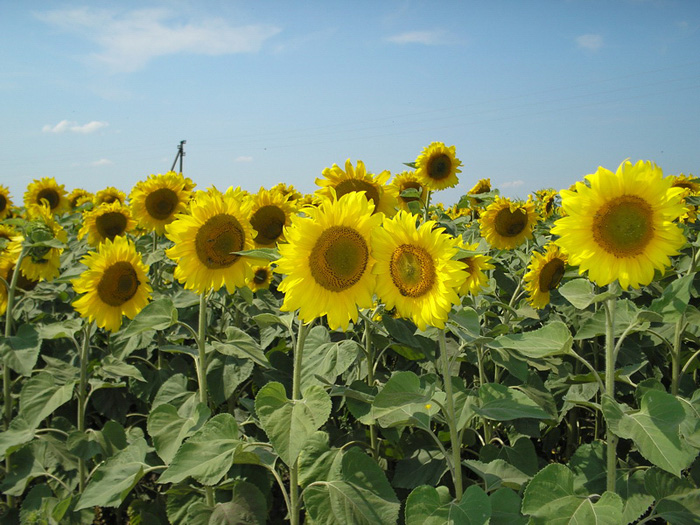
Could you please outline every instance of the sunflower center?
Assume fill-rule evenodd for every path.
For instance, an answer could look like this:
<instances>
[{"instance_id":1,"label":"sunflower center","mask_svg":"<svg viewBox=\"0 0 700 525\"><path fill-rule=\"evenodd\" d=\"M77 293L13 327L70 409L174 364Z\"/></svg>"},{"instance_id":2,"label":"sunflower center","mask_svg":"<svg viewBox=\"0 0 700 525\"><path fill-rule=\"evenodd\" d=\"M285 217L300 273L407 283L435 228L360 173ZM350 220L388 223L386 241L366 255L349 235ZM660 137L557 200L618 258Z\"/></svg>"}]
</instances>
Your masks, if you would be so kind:
<instances>
[{"instance_id":1,"label":"sunflower center","mask_svg":"<svg viewBox=\"0 0 700 525\"><path fill-rule=\"evenodd\" d=\"M0 213L1 213L6 209L7 205L7 200L5 196L1 194L0 195Z\"/></svg>"},{"instance_id":2,"label":"sunflower center","mask_svg":"<svg viewBox=\"0 0 700 525\"><path fill-rule=\"evenodd\" d=\"M504 208L497 213L494 223L495 229L498 234L503 237L514 237L520 234L527 226L527 214L522 208L517 208L513 211L509 208Z\"/></svg>"},{"instance_id":3,"label":"sunflower center","mask_svg":"<svg viewBox=\"0 0 700 525\"><path fill-rule=\"evenodd\" d=\"M634 195L624 195L605 204L595 215L593 219L592 231L594 241L607 252L617 257L628 257L635 256L643 252L645 248L654 236L653 211L650 205L641 197Z\"/></svg>"},{"instance_id":4,"label":"sunflower center","mask_svg":"<svg viewBox=\"0 0 700 525\"><path fill-rule=\"evenodd\" d=\"M436 277L435 267L431 255L424 249L414 245L404 244L395 248L390 261L390 274L393 282L403 296L414 297L419 297L433 289Z\"/></svg>"},{"instance_id":5,"label":"sunflower center","mask_svg":"<svg viewBox=\"0 0 700 525\"><path fill-rule=\"evenodd\" d=\"M137 292L140 283L138 279L136 271L130 263L125 261L119 261L106 269L97 287L97 291L100 298L105 304L115 307L119 307L131 299Z\"/></svg>"},{"instance_id":6,"label":"sunflower center","mask_svg":"<svg viewBox=\"0 0 700 525\"><path fill-rule=\"evenodd\" d=\"M254 273L253 282L259 285L264 284L268 279L269 274L267 269L263 268L258 268Z\"/></svg>"},{"instance_id":7,"label":"sunflower center","mask_svg":"<svg viewBox=\"0 0 700 525\"><path fill-rule=\"evenodd\" d=\"M127 223L127 219L122 213L114 211L116 212L111 212L105 213L96 218L95 222L96 228L101 237L112 240L117 236L123 235L126 229Z\"/></svg>"},{"instance_id":8,"label":"sunflower center","mask_svg":"<svg viewBox=\"0 0 700 525\"><path fill-rule=\"evenodd\" d=\"M540 292L547 293L558 286L564 274L565 262L558 258L554 258L543 266L540 272L538 283Z\"/></svg>"},{"instance_id":9,"label":"sunflower center","mask_svg":"<svg viewBox=\"0 0 700 525\"><path fill-rule=\"evenodd\" d=\"M427 173L430 179L437 180L441 180L448 177L450 175L452 164L450 157L444 153L440 153L430 157L427 163Z\"/></svg>"},{"instance_id":10,"label":"sunflower center","mask_svg":"<svg viewBox=\"0 0 700 525\"><path fill-rule=\"evenodd\" d=\"M38 192L36 200L40 204L42 200L46 200L49 204L50 209L52 210L58 206L60 199L59 195L54 189L50 188L45 188Z\"/></svg>"},{"instance_id":11,"label":"sunflower center","mask_svg":"<svg viewBox=\"0 0 700 525\"><path fill-rule=\"evenodd\" d=\"M179 203L178 196L176 192L168 188L160 188L148 194L145 200L145 208L150 216L157 220L163 221L170 218Z\"/></svg>"},{"instance_id":12,"label":"sunflower center","mask_svg":"<svg viewBox=\"0 0 700 525\"><path fill-rule=\"evenodd\" d=\"M335 186L336 194L338 199L347 193L365 191L366 198L374 203L375 209L379 205L380 197L378 189L373 185L367 181L356 179L345 179Z\"/></svg>"},{"instance_id":13,"label":"sunflower center","mask_svg":"<svg viewBox=\"0 0 700 525\"><path fill-rule=\"evenodd\" d=\"M252 216L250 220L252 226L257 231L257 235L254 240L257 244L267 245L272 244L281 236L286 218L283 210L274 205L266 205L258 209Z\"/></svg>"},{"instance_id":14,"label":"sunflower center","mask_svg":"<svg viewBox=\"0 0 700 525\"><path fill-rule=\"evenodd\" d=\"M221 269L231 267L241 256L233 253L244 249L245 242L245 232L242 225L234 216L226 214L219 214L208 219L199 229L195 238L195 246L196 252L201 262L210 269Z\"/></svg>"},{"instance_id":15,"label":"sunflower center","mask_svg":"<svg viewBox=\"0 0 700 525\"><path fill-rule=\"evenodd\" d=\"M406 182L402 184L401 192L410 189L416 189L420 193L422 190L422 186L418 182L410 181L411 182ZM421 201L420 197L406 197L400 196L401 200L406 203L414 201Z\"/></svg>"},{"instance_id":16,"label":"sunflower center","mask_svg":"<svg viewBox=\"0 0 700 525\"><path fill-rule=\"evenodd\" d=\"M352 228L345 226L331 226L320 235L311 252L309 259L309 267L312 276L318 284L329 291L340 292L356 284L364 274L369 260L369 252L367 243L362 235Z\"/></svg>"}]
</instances>

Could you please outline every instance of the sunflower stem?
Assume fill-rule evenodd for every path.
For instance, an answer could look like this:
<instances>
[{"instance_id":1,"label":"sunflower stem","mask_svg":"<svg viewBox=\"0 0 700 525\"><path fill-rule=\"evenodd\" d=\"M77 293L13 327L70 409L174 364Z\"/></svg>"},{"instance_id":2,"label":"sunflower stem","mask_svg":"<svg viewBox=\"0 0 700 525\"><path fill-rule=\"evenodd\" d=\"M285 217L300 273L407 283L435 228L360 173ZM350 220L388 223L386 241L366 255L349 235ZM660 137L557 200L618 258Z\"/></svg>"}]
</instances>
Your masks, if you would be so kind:
<instances>
[{"instance_id":1,"label":"sunflower stem","mask_svg":"<svg viewBox=\"0 0 700 525\"><path fill-rule=\"evenodd\" d=\"M455 498L458 503L461 499L463 491L461 461L461 443L456 425L456 417L454 403L452 384L452 376L450 366L450 359L447 353L445 334L445 329L439 331L439 342L443 372L443 380L445 388L446 398L446 418L448 425L452 451L453 477L453 481L455 489Z\"/></svg>"},{"instance_id":2,"label":"sunflower stem","mask_svg":"<svg viewBox=\"0 0 700 525\"><path fill-rule=\"evenodd\" d=\"M428 220L430 203L432 191L428 189L425 202L424 213L423 222L427 222Z\"/></svg>"},{"instance_id":3,"label":"sunflower stem","mask_svg":"<svg viewBox=\"0 0 700 525\"><path fill-rule=\"evenodd\" d=\"M615 314L616 298L612 297L605 300L604 304L605 308L606 327L605 350L605 394L614 400L615 382ZM608 424L606 429L607 449L607 465L606 488L608 492L615 492L616 478L616 468L617 460L616 453L617 437L612 431Z\"/></svg>"},{"instance_id":4,"label":"sunflower stem","mask_svg":"<svg viewBox=\"0 0 700 525\"><path fill-rule=\"evenodd\" d=\"M309 326L299 320L299 329L295 347L294 348L293 376L292 391L292 401L296 401L301 399L301 381L302 361L304 345ZM290 479L289 495L290 505L289 512L291 525L299 525L300 522L299 481L298 458L290 467L289 473Z\"/></svg>"},{"instance_id":5,"label":"sunflower stem","mask_svg":"<svg viewBox=\"0 0 700 525\"><path fill-rule=\"evenodd\" d=\"M208 406L208 397L206 373L207 367L206 349L207 303L208 292L200 294L200 298L197 341L198 351L197 368L199 387L199 396L200 402ZM213 507L215 503L213 487L205 486L206 503L208 507Z\"/></svg>"},{"instance_id":6,"label":"sunflower stem","mask_svg":"<svg viewBox=\"0 0 700 525\"><path fill-rule=\"evenodd\" d=\"M371 322L369 318L365 317L364 320L364 332L363 336L364 342L364 346L367 362L367 384L371 389L374 385L374 354L371 339ZM375 459L378 459L378 448L376 427L374 421L369 423L370 444L372 455Z\"/></svg>"},{"instance_id":7,"label":"sunflower stem","mask_svg":"<svg viewBox=\"0 0 700 525\"><path fill-rule=\"evenodd\" d=\"M686 326L685 321L685 317L682 313L676 323L675 328L673 346L671 352L671 369L672 374L671 381L671 394L677 396L678 394L681 371L680 366L680 358L682 343L682 337Z\"/></svg>"},{"instance_id":8,"label":"sunflower stem","mask_svg":"<svg viewBox=\"0 0 700 525\"><path fill-rule=\"evenodd\" d=\"M80 372L78 390L77 427L79 432L85 432L85 421L87 398L87 374L88 358L90 343L90 334L92 322L85 322L83 328L83 338L79 356ZM79 481L79 491L82 495L85 487L87 477L85 460L80 457L78 461Z\"/></svg>"},{"instance_id":9,"label":"sunflower stem","mask_svg":"<svg viewBox=\"0 0 700 525\"><path fill-rule=\"evenodd\" d=\"M481 345L477 345L477 361L479 377L479 386L483 386L487 382L486 377L484 366L484 353ZM482 417L483 423L484 443L488 444L491 440L491 428L488 420Z\"/></svg>"}]
</instances>

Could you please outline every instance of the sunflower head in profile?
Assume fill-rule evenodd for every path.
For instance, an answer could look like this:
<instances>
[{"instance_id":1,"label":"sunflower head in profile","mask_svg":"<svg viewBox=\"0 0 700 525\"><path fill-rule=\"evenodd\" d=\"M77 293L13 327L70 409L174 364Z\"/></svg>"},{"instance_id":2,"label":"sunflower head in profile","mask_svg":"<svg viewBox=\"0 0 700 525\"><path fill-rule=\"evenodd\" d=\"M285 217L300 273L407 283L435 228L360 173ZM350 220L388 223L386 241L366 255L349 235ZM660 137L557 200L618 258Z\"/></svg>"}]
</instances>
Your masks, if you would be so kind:
<instances>
[{"instance_id":1,"label":"sunflower head in profile","mask_svg":"<svg viewBox=\"0 0 700 525\"><path fill-rule=\"evenodd\" d=\"M374 263L371 250L371 233L381 225L382 216L373 212L374 205L360 193L351 191L335 200L326 199L317 207L309 207L304 210L306 216L293 216L291 226L286 231L287 243L278 245L281 257L277 262L276 272L285 275L277 289L284 293L283 311L299 310L299 317L304 323L327 314L329 328L346 330L350 321L357 322L358 308L367 308L372 306L375 278L371 271Z\"/></svg>"},{"instance_id":2,"label":"sunflower head in profile","mask_svg":"<svg viewBox=\"0 0 700 525\"><path fill-rule=\"evenodd\" d=\"M623 289L644 287L653 280L655 270L663 271L671 262L669 257L677 254L686 241L681 227L673 222L686 210L681 201L682 188L671 188L672 178L663 176L661 169L652 162L639 160L635 165L626 159L614 173L600 166L594 174L585 175L586 182L576 182L576 192L565 190L560 191L565 216L555 221L551 232L559 237L555 242L566 252L570 265L579 266L579 273L588 272L588 278L601 287L617 280Z\"/></svg>"},{"instance_id":3,"label":"sunflower head in profile","mask_svg":"<svg viewBox=\"0 0 700 525\"><path fill-rule=\"evenodd\" d=\"M315 182L322 188L315 192L321 198L338 199L344 195L355 192L364 192L365 198L373 203L375 213L382 213L387 216L392 216L396 211L398 192L392 185L386 185L391 173L387 170L375 175L366 171L364 163L360 160L357 161L357 168L353 167L352 163L349 158L345 164L345 171L336 164L329 168L325 168L322 173L323 178L317 178Z\"/></svg>"},{"instance_id":4,"label":"sunflower head in profile","mask_svg":"<svg viewBox=\"0 0 700 525\"><path fill-rule=\"evenodd\" d=\"M481 179L468 191L468 195L470 195L469 201L472 206L482 206L486 201L478 196L492 191L490 178L484 178L486 179Z\"/></svg>"},{"instance_id":5,"label":"sunflower head in profile","mask_svg":"<svg viewBox=\"0 0 700 525\"><path fill-rule=\"evenodd\" d=\"M700 194L700 180L692 175L685 175L681 173L681 174L671 177L672 182L671 186L674 188L680 188L684 190L683 197L690 195L696 196Z\"/></svg>"},{"instance_id":6,"label":"sunflower head in profile","mask_svg":"<svg viewBox=\"0 0 700 525\"><path fill-rule=\"evenodd\" d=\"M265 262L235 253L253 249L253 230L248 219L251 204L248 199L236 198L242 194L232 191L223 193L216 191L198 191L190 204L188 213L178 214L175 220L166 226L166 237L175 244L166 250L166 255L177 263L173 276L187 288L201 295L211 290L218 290L225 285L229 293L233 293L237 287L243 287L252 278L252 265L261 265Z\"/></svg>"},{"instance_id":7,"label":"sunflower head in profile","mask_svg":"<svg viewBox=\"0 0 700 525\"><path fill-rule=\"evenodd\" d=\"M21 245L23 238L22 233L12 226L7 224L0 224L0 255L11 252L13 248L19 245L21 250Z\"/></svg>"},{"instance_id":8,"label":"sunflower head in profile","mask_svg":"<svg viewBox=\"0 0 700 525\"><path fill-rule=\"evenodd\" d=\"M398 204L401 209L411 212L410 206L416 206L416 210L423 208L427 200L427 195L428 191L413 171L404 171L395 175L391 182L391 186L395 187L398 195ZM401 195L408 190L412 190L413 195ZM416 203L413 205L410 203Z\"/></svg>"},{"instance_id":9,"label":"sunflower head in profile","mask_svg":"<svg viewBox=\"0 0 700 525\"><path fill-rule=\"evenodd\" d=\"M0 220L4 219L10 215L10 211L13 205L13 203L10 197L10 193L9 188L3 185L0 185Z\"/></svg>"},{"instance_id":10,"label":"sunflower head in profile","mask_svg":"<svg viewBox=\"0 0 700 525\"><path fill-rule=\"evenodd\" d=\"M270 188L270 191L274 193L278 193L287 198L288 201L293 203L303 198L305 196L296 189L293 185L284 183L279 183Z\"/></svg>"},{"instance_id":11,"label":"sunflower head in profile","mask_svg":"<svg viewBox=\"0 0 700 525\"><path fill-rule=\"evenodd\" d=\"M98 206L104 203L112 203L117 201L123 205L126 203L126 194L122 191L114 187L110 186L96 192L93 199L94 206Z\"/></svg>"},{"instance_id":12,"label":"sunflower head in profile","mask_svg":"<svg viewBox=\"0 0 700 525\"><path fill-rule=\"evenodd\" d=\"M37 205L43 205L48 207L52 214L57 215L70 211L70 205L65 192L64 185L59 185L53 177L45 177L40 179L36 179L28 185L27 189L24 195L24 202L25 208Z\"/></svg>"},{"instance_id":13,"label":"sunflower head in profile","mask_svg":"<svg viewBox=\"0 0 700 525\"><path fill-rule=\"evenodd\" d=\"M433 142L423 150L420 155L416 158L415 163L416 174L426 188L433 191L441 190L450 187L454 187L459 183L457 174L461 172L460 166L462 165L461 161L456 157L456 150L455 146L446 147L444 143L440 142Z\"/></svg>"},{"instance_id":14,"label":"sunflower head in profile","mask_svg":"<svg viewBox=\"0 0 700 525\"><path fill-rule=\"evenodd\" d=\"M524 274L525 289L528 294L528 302L536 309L541 309L550 303L550 292L559 286L567 265L567 257L556 244L550 243L545 248L544 253L533 252L525 276Z\"/></svg>"},{"instance_id":15,"label":"sunflower head in profile","mask_svg":"<svg viewBox=\"0 0 700 525\"><path fill-rule=\"evenodd\" d=\"M558 192L553 189L543 189L535 192L536 200L536 208L541 218L544 219L551 217L554 213L557 207L556 200L557 202Z\"/></svg>"},{"instance_id":16,"label":"sunflower head in profile","mask_svg":"<svg viewBox=\"0 0 700 525\"><path fill-rule=\"evenodd\" d=\"M83 214L83 224L77 235L78 239L81 239L87 235L87 241L90 246L96 247L107 239L112 240L116 237L125 235L135 229L137 223L132 217L129 207L124 206L117 201L109 204L104 203L91 210L86 210Z\"/></svg>"},{"instance_id":17,"label":"sunflower head in profile","mask_svg":"<svg viewBox=\"0 0 700 525\"><path fill-rule=\"evenodd\" d=\"M252 278L248 281L247 286L254 292L264 289L269 289L269 288L274 276L271 263L266 265L255 266L252 268L253 272Z\"/></svg>"},{"instance_id":18,"label":"sunflower head in profile","mask_svg":"<svg viewBox=\"0 0 700 525\"><path fill-rule=\"evenodd\" d=\"M69 202L71 209L74 210L88 203L92 204L94 199L94 195L90 192L84 189L79 188L75 188L68 194L67 198Z\"/></svg>"},{"instance_id":19,"label":"sunflower head in profile","mask_svg":"<svg viewBox=\"0 0 700 525\"><path fill-rule=\"evenodd\" d=\"M295 206L288 201L288 197L284 196L280 193L274 192L261 188L257 194L252 197L252 205L250 218L250 222L256 233L254 240L256 247L274 247L276 243L284 240L284 228L291 225L291 217L295 212Z\"/></svg>"},{"instance_id":20,"label":"sunflower head in profile","mask_svg":"<svg viewBox=\"0 0 700 525\"><path fill-rule=\"evenodd\" d=\"M125 237L115 237L113 241L108 239L100 245L96 252L89 252L81 261L88 268L76 279L71 281L76 294L85 294L73 302L74 309L91 322L95 321L98 327L114 332L121 327L123 316L133 319L149 302L152 290L148 277L148 268L143 262L133 243Z\"/></svg>"},{"instance_id":21,"label":"sunflower head in profile","mask_svg":"<svg viewBox=\"0 0 700 525\"><path fill-rule=\"evenodd\" d=\"M191 193L186 187L186 181L182 175L171 171L165 174L150 175L146 180L137 182L130 193L129 202L134 216L138 222L139 227L148 232L154 231L159 235L165 234L165 226L175 220L176 214L185 212L190 199Z\"/></svg>"},{"instance_id":22,"label":"sunflower head in profile","mask_svg":"<svg viewBox=\"0 0 700 525\"><path fill-rule=\"evenodd\" d=\"M24 237L26 242L31 243L27 256L22 259L20 266L21 273L30 281L51 280L59 276L60 258L64 248L50 246L56 241L66 243L68 239L67 233L56 220L48 205L32 205L26 208L28 222Z\"/></svg>"},{"instance_id":23,"label":"sunflower head in profile","mask_svg":"<svg viewBox=\"0 0 700 525\"><path fill-rule=\"evenodd\" d=\"M393 219L384 219L383 226L377 230L373 238L373 252L377 261L373 271L377 276L376 293L388 310L395 308L399 315L412 320L422 331L431 325L442 329L453 304L460 302L456 289L466 280L465 264L451 258L457 253L458 245L456 239L448 235L431 220L416 227L416 216L401 210Z\"/></svg>"},{"instance_id":24,"label":"sunflower head in profile","mask_svg":"<svg viewBox=\"0 0 700 525\"><path fill-rule=\"evenodd\" d=\"M524 202L517 202L497 195L495 199L479 217L481 234L491 246L497 249L513 249L531 237L533 229L538 219L535 206L530 199Z\"/></svg>"},{"instance_id":25,"label":"sunflower head in profile","mask_svg":"<svg viewBox=\"0 0 700 525\"><path fill-rule=\"evenodd\" d=\"M467 276L458 289L458 295L463 296L469 294L476 295L488 284L488 277L486 271L494 268L490 256L478 253L478 243L468 244L459 239L459 248L470 253L467 255L461 256L457 259L465 264Z\"/></svg>"}]
</instances>

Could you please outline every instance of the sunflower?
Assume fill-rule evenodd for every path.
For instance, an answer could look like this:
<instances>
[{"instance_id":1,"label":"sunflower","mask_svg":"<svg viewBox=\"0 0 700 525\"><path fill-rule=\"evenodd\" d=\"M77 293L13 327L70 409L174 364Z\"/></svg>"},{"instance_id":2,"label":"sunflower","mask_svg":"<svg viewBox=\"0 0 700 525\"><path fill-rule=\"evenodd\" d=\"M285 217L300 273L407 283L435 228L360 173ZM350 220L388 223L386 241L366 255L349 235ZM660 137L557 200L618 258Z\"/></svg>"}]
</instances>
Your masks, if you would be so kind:
<instances>
[{"instance_id":1,"label":"sunflower","mask_svg":"<svg viewBox=\"0 0 700 525\"><path fill-rule=\"evenodd\" d=\"M115 237L114 240L107 239L101 244L96 252L90 252L80 261L89 268L78 278L71 281L76 294L85 294L73 302L74 309L90 321L95 321L98 327L114 332L120 328L123 314L132 320L150 301L152 289L147 275L149 268L143 262L133 243L125 237Z\"/></svg>"},{"instance_id":2,"label":"sunflower","mask_svg":"<svg viewBox=\"0 0 700 525\"><path fill-rule=\"evenodd\" d=\"M558 195L557 191L553 189L543 189L535 192L536 199L537 205L536 203L537 210L541 218L544 219L551 217L556 209L556 199Z\"/></svg>"},{"instance_id":3,"label":"sunflower","mask_svg":"<svg viewBox=\"0 0 700 525\"><path fill-rule=\"evenodd\" d=\"M6 252L11 251L11 247L13 243L21 245L23 238L20 232L10 225L0 224L0 256Z\"/></svg>"},{"instance_id":4,"label":"sunflower","mask_svg":"<svg viewBox=\"0 0 700 525\"><path fill-rule=\"evenodd\" d=\"M395 308L401 317L410 318L423 331L429 325L443 328L452 305L460 301L455 289L467 278L465 264L452 258L457 252L457 240L447 234L432 221L428 221L416 228L416 216L401 210L394 218L384 220L383 227L377 230L373 238L373 252L377 261L373 271L377 276L376 293L385 304L385 309Z\"/></svg>"},{"instance_id":5,"label":"sunflower","mask_svg":"<svg viewBox=\"0 0 700 525\"><path fill-rule=\"evenodd\" d=\"M252 277L252 265L265 263L233 252L254 249L253 230L248 219L251 204L248 199L238 200L235 191L228 191L224 194L217 191L198 191L190 204L188 214L179 213L171 224L166 225L166 237L174 242L174 246L166 250L166 255L178 263L173 276L190 289L201 295L210 290L219 290L224 284L230 294L238 287L243 287Z\"/></svg>"},{"instance_id":6,"label":"sunflower","mask_svg":"<svg viewBox=\"0 0 700 525\"><path fill-rule=\"evenodd\" d=\"M395 187L386 184L391 175L387 169L376 175L367 172L364 163L360 160L356 161L358 167L354 168L349 158L343 171L336 163L330 168L325 168L322 173L323 178L317 178L315 182L322 188L315 192L319 197L337 199L350 192L365 192L365 198L373 203L375 213L382 213L388 216L393 216L396 211L398 193Z\"/></svg>"},{"instance_id":7,"label":"sunflower","mask_svg":"<svg viewBox=\"0 0 700 525\"><path fill-rule=\"evenodd\" d=\"M185 212L191 195L190 191L186 189L186 181L182 175L171 171L165 174L150 175L146 180L137 182L130 194L129 199L130 206L134 215L138 220L138 226L148 232L154 231L161 236L165 231L165 226L175 220L176 214Z\"/></svg>"},{"instance_id":8,"label":"sunflower","mask_svg":"<svg viewBox=\"0 0 700 525\"><path fill-rule=\"evenodd\" d=\"M248 281L247 286L254 292L263 289L268 289L273 279L273 272L272 267L269 263L268 265L256 266L252 267L253 275L250 281Z\"/></svg>"},{"instance_id":9,"label":"sunflower","mask_svg":"<svg viewBox=\"0 0 700 525\"><path fill-rule=\"evenodd\" d=\"M108 187L103 189L96 192L94 196L93 202L96 207L103 203L111 203L117 201L124 205L126 201L126 194L122 191L114 187Z\"/></svg>"},{"instance_id":10,"label":"sunflower","mask_svg":"<svg viewBox=\"0 0 700 525\"><path fill-rule=\"evenodd\" d=\"M684 175L682 173L676 176L672 176L672 187L678 187L687 190L684 195L696 195L700 194L700 180L692 175Z\"/></svg>"},{"instance_id":11,"label":"sunflower","mask_svg":"<svg viewBox=\"0 0 700 525\"><path fill-rule=\"evenodd\" d=\"M296 189L293 185L284 183L278 183L270 189L271 192L280 194L283 196L288 198L288 201L293 202L301 199L305 196Z\"/></svg>"},{"instance_id":12,"label":"sunflower","mask_svg":"<svg viewBox=\"0 0 700 525\"><path fill-rule=\"evenodd\" d=\"M557 288L564 274L567 262L567 257L560 249L557 245L550 243L545 248L544 253L533 252L526 274L524 275L525 289L528 294L528 301L534 308L539 309L544 308L550 301L550 291Z\"/></svg>"},{"instance_id":13,"label":"sunflower","mask_svg":"<svg viewBox=\"0 0 700 525\"><path fill-rule=\"evenodd\" d=\"M51 213L59 215L70 210L70 205L65 192L64 185L59 185L53 177L45 177L39 180L36 179L28 185L27 189L24 195L24 205L27 208L33 205L41 205L44 200L47 203Z\"/></svg>"},{"instance_id":14,"label":"sunflower","mask_svg":"<svg viewBox=\"0 0 700 525\"><path fill-rule=\"evenodd\" d=\"M123 236L127 233L133 231L137 223L132 217L130 208L116 201L111 203L104 203L91 210L88 210L83 213L83 224L77 235L78 239L81 239L87 235L87 241L89 245L96 247L107 239L113 240L118 236Z\"/></svg>"},{"instance_id":15,"label":"sunflower","mask_svg":"<svg viewBox=\"0 0 700 525\"><path fill-rule=\"evenodd\" d=\"M395 175L390 185L395 187L398 195L398 203L400 208L410 212L409 203L416 202L422 208L426 202L428 190L420 181L414 172L410 171L404 171ZM401 193L411 189L418 191L418 196L402 196Z\"/></svg>"},{"instance_id":16,"label":"sunflower","mask_svg":"<svg viewBox=\"0 0 700 525\"><path fill-rule=\"evenodd\" d=\"M481 234L492 247L499 249L512 249L532 237L532 230L537 221L535 206L529 198L526 202L515 202L507 198L496 196L495 200L487 207L479 219Z\"/></svg>"},{"instance_id":17,"label":"sunflower","mask_svg":"<svg viewBox=\"0 0 700 525\"><path fill-rule=\"evenodd\" d=\"M20 267L21 274L31 281L51 280L59 276L60 258L64 248L46 246L40 243L56 240L62 243L66 243L68 239L67 233L55 219L49 206L33 204L27 208L27 215L31 222L27 225L26 238L27 242L39 244L29 248L28 254L22 261Z\"/></svg>"},{"instance_id":18,"label":"sunflower","mask_svg":"<svg viewBox=\"0 0 700 525\"><path fill-rule=\"evenodd\" d=\"M594 174L585 175L586 182L576 182L576 192L561 190L562 206L566 216L555 221L551 233L561 236L555 242L568 254L570 265L579 266L580 275L588 270L588 278L602 287L618 279L623 289L638 288L652 282L655 269L662 270L671 264L669 256L677 254L686 241L680 227L672 222L686 211L679 198L684 189L671 187L673 181L671 177L664 178L660 168L650 161L639 161L634 165L626 159L614 173L600 166Z\"/></svg>"},{"instance_id":19,"label":"sunflower","mask_svg":"<svg viewBox=\"0 0 700 525\"><path fill-rule=\"evenodd\" d=\"M80 188L76 188L71 191L67 197L72 210L79 207L86 203L93 203L94 195L90 192L86 190Z\"/></svg>"},{"instance_id":20,"label":"sunflower","mask_svg":"<svg viewBox=\"0 0 700 525\"><path fill-rule=\"evenodd\" d=\"M285 293L282 311L299 310L299 317L304 323L326 314L331 329L347 329L350 320L357 322L358 308L368 308L372 306L375 277L371 272L374 261L371 252L371 235L374 230L378 230L382 219L381 214L373 214L374 205L359 192L350 192L334 200L325 200L317 207L309 207L304 210L307 217L293 216L291 226L286 230L287 244L278 245L281 256L274 271L285 275L277 289Z\"/></svg>"},{"instance_id":21,"label":"sunflower","mask_svg":"<svg viewBox=\"0 0 700 525\"><path fill-rule=\"evenodd\" d=\"M468 195L474 196L469 198L469 200L472 206L477 206L482 205L485 201L482 199L475 196L482 194L491 192L491 182L489 177L485 179L481 179L468 191Z\"/></svg>"},{"instance_id":22,"label":"sunflower","mask_svg":"<svg viewBox=\"0 0 700 525\"><path fill-rule=\"evenodd\" d=\"M284 240L283 229L291 224L291 216L295 213L295 208L288 200L288 198L280 193L269 191L261 187L258 193L252 197L252 206L250 218L250 222L253 228L257 233L254 239L256 246L261 247L274 247L276 243Z\"/></svg>"},{"instance_id":23,"label":"sunflower","mask_svg":"<svg viewBox=\"0 0 700 525\"><path fill-rule=\"evenodd\" d=\"M2 220L9 216L13 203L10 197L9 187L8 189L5 185L0 185L0 220Z\"/></svg>"},{"instance_id":24,"label":"sunflower","mask_svg":"<svg viewBox=\"0 0 700 525\"><path fill-rule=\"evenodd\" d=\"M424 186L434 191L456 186L458 182L457 174L462 171L458 168L461 166L461 161L455 157L456 146L446 147L444 143L440 142L432 142L429 146L425 148L417 158L415 162L417 176Z\"/></svg>"},{"instance_id":25,"label":"sunflower","mask_svg":"<svg viewBox=\"0 0 700 525\"><path fill-rule=\"evenodd\" d=\"M484 271L493 269L494 265L490 263L492 257L475 252L478 248L478 243L467 244L459 239L459 248L475 253L457 259L466 265L466 271L467 275L466 280L462 283L458 289L458 294L462 296L468 294L477 295L488 282L488 277Z\"/></svg>"}]
</instances>

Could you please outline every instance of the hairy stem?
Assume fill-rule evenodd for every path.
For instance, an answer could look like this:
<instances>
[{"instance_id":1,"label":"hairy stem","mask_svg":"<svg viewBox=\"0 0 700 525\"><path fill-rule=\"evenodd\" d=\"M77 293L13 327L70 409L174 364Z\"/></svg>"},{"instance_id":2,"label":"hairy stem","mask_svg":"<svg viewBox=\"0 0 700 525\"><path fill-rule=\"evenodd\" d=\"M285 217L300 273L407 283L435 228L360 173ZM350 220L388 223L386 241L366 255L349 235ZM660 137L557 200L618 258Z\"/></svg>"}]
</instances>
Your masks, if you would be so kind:
<instances>
[{"instance_id":1,"label":"hairy stem","mask_svg":"<svg viewBox=\"0 0 700 525\"><path fill-rule=\"evenodd\" d=\"M461 461L461 444L456 426L456 418L453 395L452 382L452 376L450 368L450 360L447 354L445 335L445 330L439 331L439 341L443 372L443 379L445 387L446 399L446 418L448 425L452 450L453 478L456 500L460 501L463 491Z\"/></svg>"}]
</instances>

